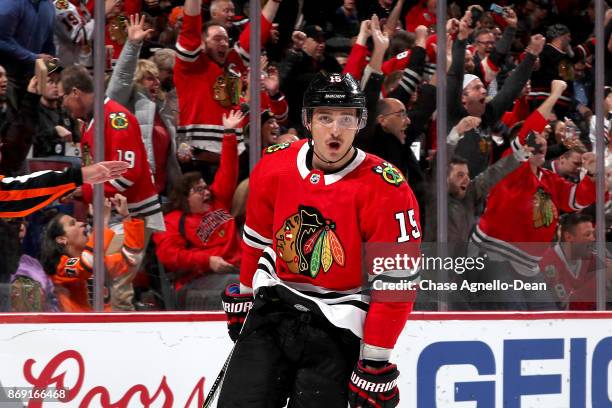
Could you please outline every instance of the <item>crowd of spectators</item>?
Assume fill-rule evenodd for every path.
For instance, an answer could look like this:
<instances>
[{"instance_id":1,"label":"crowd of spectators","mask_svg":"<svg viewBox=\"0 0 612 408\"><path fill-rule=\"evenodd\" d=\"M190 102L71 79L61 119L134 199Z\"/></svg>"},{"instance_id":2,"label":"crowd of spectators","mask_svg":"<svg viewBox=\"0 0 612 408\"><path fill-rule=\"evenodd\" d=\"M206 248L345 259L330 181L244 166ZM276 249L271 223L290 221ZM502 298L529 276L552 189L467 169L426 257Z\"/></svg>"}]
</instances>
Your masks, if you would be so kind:
<instances>
[{"instance_id":1,"label":"crowd of spectators","mask_svg":"<svg viewBox=\"0 0 612 408\"><path fill-rule=\"evenodd\" d=\"M612 189L612 147L608 144L612 111L612 9L605 12L605 100L594 100L594 6L592 0L506 0L477 2L449 1L445 40L436 35L436 0L264 0L260 16L249 16L247 0L4 0L0 6L0 176L18 176L33 171L91 164L93 153L93 110L94 98L92 64L94 24L106 24L105 160L124 160L131 166L123 176L104 184L109 231L105 232L107 310L148 310L208 308L217 304L214 295L240 268L242 227L249 186L248 122L250 97L261 98L261 145L266 148L308 137L302 125L302 97L313 76L320 71L349 73L359 81L368 99L367 125L356 137L358 147L398 167L405 175L419 203L425 242L435 243L437 234L435 168L444 165L448 175L448 249L453 257L482 256L486 259L484 270L449 277L453 280L487 282L521 279L531 283L548 282L547 293L514 292L512 299L492 290L477 296L459 293L449 299L456 309L595 309L594 244L595 154L605 154L607 189ZM91 311L91 241L87 206L92 200L91 186L85 185L30 217L0 220L0 269L0 284L9 285L11 306L0 304L6 311ZM446 75L448 164L436 162L436 91L439 75ZM250 23L253 17L261 22L261 83L249 84ZM436 71L437 43L447 41L447 73ZM604 104L604 134L596 134L594 113L598 104ZM93 18L94 1L105 1L105 21ZM596 152L596 140L604 138L605 152ZM606 216L612 218L612 206L608 200ZM606 269L609 292L612 273Z\"/></svg>"}]
</instances>

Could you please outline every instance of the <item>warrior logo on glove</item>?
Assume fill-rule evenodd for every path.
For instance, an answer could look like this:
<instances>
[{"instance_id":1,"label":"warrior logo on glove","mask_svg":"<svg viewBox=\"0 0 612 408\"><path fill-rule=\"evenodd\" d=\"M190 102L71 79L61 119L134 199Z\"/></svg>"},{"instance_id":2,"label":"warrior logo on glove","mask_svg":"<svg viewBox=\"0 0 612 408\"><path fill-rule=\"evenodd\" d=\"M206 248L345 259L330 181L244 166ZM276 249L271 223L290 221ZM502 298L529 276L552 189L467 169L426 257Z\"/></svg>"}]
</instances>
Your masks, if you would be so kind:
<instances>
[{"instance_id":1,"label":"warrior logo on glove","mask_svg":"<svg viewBox=\"0 0 612 408\"><path fill-rule=\"evenodd\" d=\"M298 211L287 218L275 235L276 241L276 251L279 257L285 261L290 271L296 273L315 278L321 270L328 272L334 262L343 268L345 264L345 251L335 231L336 225L334 221L326 218L315 208L306 206L299 206Z\"/></svg>"}]
</instances>

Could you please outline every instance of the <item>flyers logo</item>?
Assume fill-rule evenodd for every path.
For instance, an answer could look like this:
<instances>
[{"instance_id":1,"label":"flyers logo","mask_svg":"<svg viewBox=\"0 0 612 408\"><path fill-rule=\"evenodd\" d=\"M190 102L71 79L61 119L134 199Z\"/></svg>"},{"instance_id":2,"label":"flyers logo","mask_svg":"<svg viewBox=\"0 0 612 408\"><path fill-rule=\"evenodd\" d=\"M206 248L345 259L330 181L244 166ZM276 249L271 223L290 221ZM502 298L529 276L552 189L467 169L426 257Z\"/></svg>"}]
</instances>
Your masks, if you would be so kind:
<instances>
[{"instance_id":1,"label":"flyers logo","mask_svg":"<svg viewBox=\"0 0 612 408\"><path fill-rule=\"evenodd\" d=\"M70 258L66 263L64 269L66 276L71 277L75 277L77 274L77 267L76 267L79 261L79 258Z\"/></svg>"},{"instance_id":2,"label":"flyers logo","mask_svg":"<svg viewBox=\"0 0 612 408\"><path fill-rule=\"evenodd\" d=\"M68 267L72 267L76 266L79 260L79 258L71 258L66 262L66 266Z\"/></svg>"}]
</instances>

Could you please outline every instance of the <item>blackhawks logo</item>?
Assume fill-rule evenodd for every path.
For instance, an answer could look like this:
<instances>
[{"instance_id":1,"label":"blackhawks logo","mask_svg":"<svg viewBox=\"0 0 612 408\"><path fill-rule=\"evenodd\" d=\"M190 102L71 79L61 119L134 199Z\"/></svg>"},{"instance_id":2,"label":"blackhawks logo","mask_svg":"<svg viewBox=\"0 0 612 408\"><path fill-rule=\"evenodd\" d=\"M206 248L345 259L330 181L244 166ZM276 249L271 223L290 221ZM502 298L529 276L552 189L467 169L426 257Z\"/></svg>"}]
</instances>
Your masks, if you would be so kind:
<instances>
[{"instance_id":1,"label":"blackhawks logo","mask_svg":"<svg viewBox=\"0 0 612 408\"><path fill-rule=\"evenodd\" d=\"M535 228L546 227L550 226L558 216L557 208L552 201L550 195L541 188L538 189L533 198L533 224Z\"/></svg>"},{"instance_id":2,"label":"blackhawks logo","mask_svg":"<svg viewBox=\"0 0 612 408\"><path fill-rule=\"evenodd\" d=\"M265 154L271 154L281 150L283 150L289 147L290 147L291 144L289 143L281 143L279 144L271 145L265 149Z\"/></svg>"},{"instance_id":3,"label":"blackhawks logo","mask_svg":"<svg viewBox=\"0 0 612 408\"><path fill-rule=\"evenodd\" d=\"M114 129L120 130L127 129L129 124L126 114L123 112L119 112L115 113L112 113L109 115L111 126Z\"/></svg>"},{"instance_id":4,"label":"blackhawks logo","mask_svg":"<svg viewBox=\"0 0 612 408\"><path fill-rule=\"evenodd\" d=\"M279 257L284 260L291 272L315 278L321 270L328 272L334 262L343 268L345 264L345 251L335 232L336 226L335 221L325 218L316 208L305 206L299 206L298 212L288 217L275 235L276 241L276 250Z\"/></svg>"},{"instance_id":5,"label":"blackhawks logo","mask_svg":"<svg viewBox=\"0 0 612 408\"><path fill-rule=\"evenodd\" d=\"M404 177L398 169L388 162L384 162L372 168L375 173L380 174L384 181L392 185L397 186L401 185L401 183L405 181Z\"/></svg>"}]
</instances>

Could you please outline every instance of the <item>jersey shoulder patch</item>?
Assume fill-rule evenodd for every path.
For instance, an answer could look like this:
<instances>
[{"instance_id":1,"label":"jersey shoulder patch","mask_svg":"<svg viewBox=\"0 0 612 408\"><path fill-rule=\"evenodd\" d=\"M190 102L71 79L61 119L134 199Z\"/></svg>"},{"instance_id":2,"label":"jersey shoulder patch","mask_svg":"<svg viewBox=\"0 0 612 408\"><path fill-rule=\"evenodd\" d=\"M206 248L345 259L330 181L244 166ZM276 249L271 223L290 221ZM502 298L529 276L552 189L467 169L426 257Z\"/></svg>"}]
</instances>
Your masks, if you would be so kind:
<instances>
[{"instance_id":1,"label":"jersey shoulder patch","mask_svg":"<svg viewBox=\"0 0 612 408\"><path fill-rule=\"evenodd\" d=\"M393 165L387 162L383 162L379 164L372 167L372 171L377 174L380 175L383 181L396 187L398 187L405 182L405 178L399 169L398 169Z\"/></svg>"},{"instance_id":2,"label":"jersey shoulder patch","mask_svg":"<svg viewBox=\"0 0 612 408\"><path fill-rule=\"evenodd\" d=\"M112 128L118 130L123 130L128 128L129 124L129 122L127 116L124 112L113 112L109 114L110 123Z\"/></svg>"},{"instance_id":3,"label":"jersey shoulder patch","mask_svg":"<svg viewBox=\"0 0 612 408\"><path fill-rule=\"evenodd\" d=\"M55 6L57 10L66 10L70 7L69 6L68 0L56 0L55 2Z\"/></svg>"},{"instance_id":4,"label":"jersey shoulder patch","mask_svg":"<svg viewBox=\"0 0 612 408\"><path fill-rule=\"evenodd\" d=\"M75 277L77 274L77 265L79 261L79 258L71 258L66 261L64 268L65 275L71 277Z\"/></svg>"},{"instance_id":5,"label":"jersey shoulder patch","mask_svg":"<svg viewBox=\"0 0 612 408\"><path fill-rule=\"evenodd\" d=\"M277 144L267 147L264 151L265 154L272 154L278 152L278 151L286 149L291 146L291 143L286 142L288 143L283 143Z\"/></svg>"}]
</instances>

